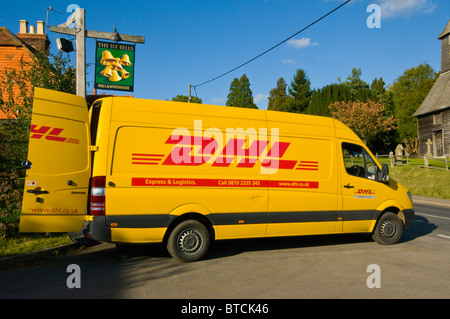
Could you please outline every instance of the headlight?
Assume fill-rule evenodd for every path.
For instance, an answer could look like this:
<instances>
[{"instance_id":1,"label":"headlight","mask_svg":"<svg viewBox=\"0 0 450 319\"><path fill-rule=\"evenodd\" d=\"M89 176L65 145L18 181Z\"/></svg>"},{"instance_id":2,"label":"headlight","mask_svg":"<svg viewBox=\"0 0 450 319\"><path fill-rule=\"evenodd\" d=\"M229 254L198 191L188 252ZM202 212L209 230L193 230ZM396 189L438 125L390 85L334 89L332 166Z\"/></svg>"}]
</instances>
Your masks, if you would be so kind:
<instances>
[{"instance_id":1,"label":"headlight","mask_svg":"<svg viewBox=\"0 0 450 319\"><path fill-rule=\"evenodd\" d=\"M413 200L412 195L410 191L408 191L407 194L411 202L411 204Z\"/></svg>"}]
</instances>

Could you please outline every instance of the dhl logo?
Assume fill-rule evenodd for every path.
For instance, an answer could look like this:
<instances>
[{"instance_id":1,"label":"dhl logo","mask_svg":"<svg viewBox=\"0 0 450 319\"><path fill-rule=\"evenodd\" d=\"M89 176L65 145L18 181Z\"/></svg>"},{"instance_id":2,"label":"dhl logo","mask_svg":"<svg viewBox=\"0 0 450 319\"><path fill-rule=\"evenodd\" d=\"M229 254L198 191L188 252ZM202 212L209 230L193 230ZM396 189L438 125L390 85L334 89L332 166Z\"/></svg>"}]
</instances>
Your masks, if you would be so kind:
<instances>
[{"instance_id":1,"label":"dhl logo","mask_svg":"<svg viewBox=\"0 0 450 319\"><path fill-rule=\"evenodd\" d=\"M30 138L36 139L40 139L43 137L47 140L66 143L79 144L80 140L79 139L62 137L60 135L64 129L62 128L53 128L49 126L42 126L38 127L37 125L32 124L30 130L31 134Z\"/></svg>"},{"instance_id":2,"label":"dhl logo","mask_svg":"<svg viewBox=\"0 0 450 319\"><path fill-rule=\"evenodd\" d=\"M362 195L375 195L375 191L370 189L357 189L355 193L355 194Z\"/></svg>"},{"instance_id":3,"label":"dhl logo","mask_svg":"<svg viewBox=\"0 0 450 319\"><path fill-rule=\"evenodd\" d=\"M229 167L235 162L237 168L253 168L259 160L263 168L270 169L289 169L315 171L319 171L319 165L318 161L302 161L282 159L289 147L291 143L278 141L269 146L269 141L255 139L251 142L244 138L232 138L228 140L224 147L220 147L220 142L211 137L194 136L186 135L177 135L171 134L164 143L174 145L169 155L157 154L132 153L132 164L139 165L166 165L199 166L207 163L214 167Z\"/></svg>"}]
</instances>

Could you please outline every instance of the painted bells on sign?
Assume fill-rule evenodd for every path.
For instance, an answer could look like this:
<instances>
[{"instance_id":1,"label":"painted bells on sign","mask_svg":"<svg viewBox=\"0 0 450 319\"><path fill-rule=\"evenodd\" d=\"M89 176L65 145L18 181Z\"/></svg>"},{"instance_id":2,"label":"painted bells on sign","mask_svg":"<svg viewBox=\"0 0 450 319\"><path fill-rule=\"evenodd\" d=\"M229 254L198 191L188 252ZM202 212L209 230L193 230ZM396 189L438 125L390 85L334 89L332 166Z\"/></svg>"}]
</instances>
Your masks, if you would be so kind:
<instances>
[{"instance_id":1,"label":"painted bells on sign","mask_svg":"<svg viewBox=\"0 0 450 319\"><path fill-rule=\"evenodd\" d=\"M127 66L131 66L131 63L128 54L123 54L121 58L116 58L112 55L110 51L104 50L102 53L102 58L100 63L106 67L101 71L101 75L108 77L111 82L119 82L122 78L125 79L129 77L131 74L122 67ZM121 75L120 77L119 72Z\"/></svg>"}]
</instances>

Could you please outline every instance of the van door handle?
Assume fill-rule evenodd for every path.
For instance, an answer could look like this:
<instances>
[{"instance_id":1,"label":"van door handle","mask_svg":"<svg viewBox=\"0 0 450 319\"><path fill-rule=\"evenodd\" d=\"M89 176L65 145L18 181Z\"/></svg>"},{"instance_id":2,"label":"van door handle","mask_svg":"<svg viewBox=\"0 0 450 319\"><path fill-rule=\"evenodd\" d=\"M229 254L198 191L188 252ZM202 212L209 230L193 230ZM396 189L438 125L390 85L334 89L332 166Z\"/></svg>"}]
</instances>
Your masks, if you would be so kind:
<instances>
[{"instance_id":1,"label":"van door handle","mask_svg":"<svg viewBox=\"0 0 450 319\"><path fill-rule=\"evenodd\" d=\"M45 190L35 189L33 190L27 190L28 193L33 193L38 195L43 194L48 194L49 192Z\"/></svg>"},{"instance_id":2,"label":"van door handle","mask_svg":"<svg viewBox=\"0 0 450 319\"><path fill-rule=\"evenodd\" d=\"M348 185L344 185L344 188L350 189L355 187L349 184L351 183L346 184Z\"/></svg>"}]
</instances>

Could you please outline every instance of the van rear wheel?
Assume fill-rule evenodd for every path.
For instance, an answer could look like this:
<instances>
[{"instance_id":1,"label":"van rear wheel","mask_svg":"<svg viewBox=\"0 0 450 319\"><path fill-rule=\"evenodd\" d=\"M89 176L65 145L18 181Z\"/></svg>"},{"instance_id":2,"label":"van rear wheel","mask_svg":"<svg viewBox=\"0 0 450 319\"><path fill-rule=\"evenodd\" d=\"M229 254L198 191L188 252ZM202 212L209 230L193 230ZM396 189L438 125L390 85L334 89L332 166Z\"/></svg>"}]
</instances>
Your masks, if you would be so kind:
<instances>
[{"instance_id":1,"label":"van rear wheel","mask_svg":"<svg viewBox=\"0 0 450 319\"><path fill-rule=\"evenodd\" d=\"M205 255L209 248L210 242L210 234L206 227L201 223L195 220L187 220L182 222L173 229L169 236L167 244L167 249L171 256L183 262L191 262L200 260Z\"/></svg>"},{"instance_id":2,"label":"van rear wheel","mask_svg":"<svg viewBox=\"0 0 450 319\"><path fill-rule=\"evenodd\" d=\"M399 241L402 236L403 232L403 223L399 217L395 214L391 212L387 212L381 216L375 228L373 235L373 239L380 244L387 245L395 244Z\"/></svg>"}]
</instances>

